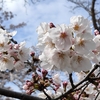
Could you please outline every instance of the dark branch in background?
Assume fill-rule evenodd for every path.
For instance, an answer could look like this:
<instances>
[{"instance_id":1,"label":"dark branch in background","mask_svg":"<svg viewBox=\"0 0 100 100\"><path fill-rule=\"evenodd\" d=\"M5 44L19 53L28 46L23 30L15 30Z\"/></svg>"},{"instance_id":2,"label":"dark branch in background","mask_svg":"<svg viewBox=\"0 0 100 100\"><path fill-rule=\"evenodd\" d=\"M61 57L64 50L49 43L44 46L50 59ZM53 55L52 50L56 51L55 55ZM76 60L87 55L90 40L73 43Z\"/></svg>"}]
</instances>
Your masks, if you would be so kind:
<instances>
[{"instance_id":1,"label":"dark branch in background","mask_svg":"<svg viewBox=\"0 0 100 100\"><path fill-rule=\"evenodd\" d=\"M15 44L17 44L17 40L16 42L13 38L9 39Z\"/></svg>"},{"instance_id":2,"label":"dark branch in background","mask_svg":"<svg viewBox=\"0 0 100 100\"><path fill-rule=\"evenodd\" d=\"M50 96L44 91L46 90L43 90L43 93L47 96L48 100L52 100Z\"/></svg>"},{"instance_id":3,"label":"dark branch in background","mask_svg":"<svg viewBox=\"0 0 100 100\"><path fill-rule=\"evenodd\" d=\"M8 97L16 98L22 100L45 100L37 97L31 96L24 94L12 91L6 89L0 88L0 94Z\"/></svg>"},{"instance_id":4,"label":"dark branch in background","mask_svg":"<svg viewBox=\"0 0 100 100\"><path fill-rule=\"evenodd\" d=\"M20 28L21 28L27 25L25 22L23 22L16 25L12 24L11 23L8 29L9 30L14 30Z\"/></svg>"},{"instance_id":5,"label":"dark branch in background","mask_svg":"<svg viewBox=\"0 0 100 100\"><path fill-rule=\"evenodd\" d=\"M72 77L72 73L70 73L69 76L69 78L72 88L74 88L74 85Z\"/></svg>"},{"instance_id":6,"label":"dark branch in background","mask_svg":"<svg viewBox=\"0 0 100 100\"><path fill-rule=\"evenodd\" d=\"M93 25L95 29L100 30L97 25L96 21L95 12L95 4L96 0L92 0L91 13Z\"/></svg>"},{"instance_id":7,"label":"dark branch in background","mask_svg":"<svg viewBox=\"0 0 100 100\"><path fill-rule=\"evenodd\" d=\"M97 100L97 98L100 94L100 93L99 91L95 98L95 100Z\"/></svg>"},{"instance_id":8,"label":"dark branch in background","mask_svg":"<svg viewBox=\"0 0 100 100\"><path fill-rule=\"evenodd\" d=\"M80 98L85 89L87 88L88 84L83 88L83 89L79 95L78 100L80 100Z\"/></svg>"},{"instance_id":9,"label":"dark branch in background","mask_svg":"<svg viewBox=\"0 0 100 100\"><path fill-rule=\"evenodd\" d=\"M2 7L0 5L0 27L2 28L3 27L5 29L8 31L14 30L20 28L24 27L25 25L26 27L26 23L24 22L20 22L16 25L10 23L8 27L5 25L3 25L5 21L6 22L10 20L15 17L15 13L14 15L11 11L4 11ZM1 4L5 2L0 2ZM4 0L2 0L2 1L3 1ZM2 26L2 27L1 27L1 26Z\"/></svg>"}]
</instances>

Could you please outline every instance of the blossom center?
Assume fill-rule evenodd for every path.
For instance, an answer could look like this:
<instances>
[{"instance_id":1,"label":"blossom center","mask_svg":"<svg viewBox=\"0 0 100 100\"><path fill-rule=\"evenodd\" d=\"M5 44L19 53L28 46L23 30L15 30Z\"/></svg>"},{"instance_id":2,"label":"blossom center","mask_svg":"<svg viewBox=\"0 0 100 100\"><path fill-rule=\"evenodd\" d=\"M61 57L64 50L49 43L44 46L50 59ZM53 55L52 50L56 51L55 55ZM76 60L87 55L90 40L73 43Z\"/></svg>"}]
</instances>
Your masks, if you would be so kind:
<instances>
[{"instance_id":1,"label":"blossom center","mask_svg":"<svg viewBox=\"0 0 100 100\"><path fill-rule=\"evenodd\" d=\"M78 55L77 62L80 63L83 59L83 58L79 56Z\"/></svg>"},{"instance_id":2,"label":"blossom center","mask_svg":"<svg viewBox=\"0 0 100 100\"><path fill-rule=\"evenodd\" d=\"M4 47L4 43L0 43L0 47Z\"/></svg>"},{"instance_id":3,"label":"blossom center","mask_svg":"<svg viewBox=\"0 0 100 100\"><path fill-rule=\"evenodd\" d=\"M60 38L66 38L67 36L68 35L64 32L62 32L60 36Z\"/></svg>"},{"instance_id":4,"label":"blossom center","mask_svg":"<svg viewBox=\"0 0 100 100\"><path fill-rule=\"evenodd\" d=\"M79 25L76 24L73 28L75 29L73 30L77 30L75 31L79 30Z\"/></svg>"},{"instance_id":5,"label":"blossom center","mask_svg":"<svg viewBox=\"0 0 100 100\"><path fill-rule=\"evenodd\" d=\"M3 58L3 60L2 61L6 63L8 62L8 59L7 58Z\"/></svg>"},{"instance_id":6,"label":"blossom center","mask_svg":"<svg viewBox=\"0 0 100 100\"><path fill-rule=\"evenodd\" d=\"M64 54L60 52L58 52L59 58L64 58Z\"/></svg>"},{"instance_id":7,"label":"blossom center","mask_svg":"<svg viewBox=\"0 0 100 100\"><path fill-rule=\"evenodd\" d=\"M84 41L85 43L84 39L80 39L79 43L77 44L80 46L84 46Z\"/></svg>"},{"instance_id":8,"label":"blossom center","mask_svg":"<svg viewBox=\"0 0 100 100\"><path fill-rule=\"evenodd\" d=\"M23 51L21 49L19 52L20 55L23 55Z\"/></svg>"}]
</instances>

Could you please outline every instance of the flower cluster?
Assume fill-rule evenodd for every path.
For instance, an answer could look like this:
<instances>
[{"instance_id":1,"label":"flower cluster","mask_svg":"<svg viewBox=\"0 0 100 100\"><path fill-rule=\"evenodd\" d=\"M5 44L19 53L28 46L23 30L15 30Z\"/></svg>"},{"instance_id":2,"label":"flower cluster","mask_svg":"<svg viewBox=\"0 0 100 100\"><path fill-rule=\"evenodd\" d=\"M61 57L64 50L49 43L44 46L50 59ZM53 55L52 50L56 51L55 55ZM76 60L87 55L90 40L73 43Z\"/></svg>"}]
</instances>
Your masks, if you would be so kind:
<instances>
[{"instance_id":1,"label":"flower cluster","mask_svg":"<svg viewBox=\"0 0 100 100\"><path fill-rule=\"evenodd\" d=\"M59 25L56 25L56 27L53 23L49 23L51 24L45 22L40 24L41 25L37 28L38 38L38 43L37 45L39 49L40 49L42 53L39 57L39 58L42 62L41 63L41 67L48 70L57 69L57 70L66 71L69 73L72 73L73 71L77 72L84 71L89 71L87 70L91 69L92 64L93 63L98 63L100 60L100 34L95 34L95 36L93 36L92 31L91 25L91 21L90 21L82 16L78 15L80 16L75 16L70 19L70 24L68 25L63 24ZM96 30L95 33L97 33ZM92 61L92 63L90 62Z\"/></svg>"},{"instance_id":2,"label":"flower cluster","mask_svg":"<svg viewBox=\"0 0 100 100\"><path fill-rule=\"evenodd\" d=\"M32 80L27 80L24 86L23 87L23 88L27 94L31 95L33 93L37 91L35 90L39 90L37 96L38 94L38 97L45 99L48 97L44 94L46 93L49 97L50 95L50 98L55 98L59 97L62 93L66 92L66 88L69 88L67 87L71 88L72 87L68 84L71 84L67 81L65 81L61 80L59 74L55 74L50 77L49 74L49 72L48 71L43 69L39 69L38 71L37 69L37 73L33 73L32 76Z\"/></svg>"},{"instance_id":3,"label":"flower cluster","mask_svg":"<svg viewBox=\"0 0 100 100\"><path fill-rule=\"evenodd\" d=\"M13 37L16 33L17 32L8 33L7 31L0 28L0 71L4 71L8 70L6 69L11 70L15 68L17 70L19 70L24 67L24 61L26 61L29 57L29 48L26 48L25 46L25 42L22 42L18 44L14 39L13 41L12 35Z\"/></svg>"},{"instance_id":4,"label":"flower cluster","mask_svg":"<svg viewBox=\"0 0 100 100\"><path fill-rule=\"evenodd\" d=\"M75 88L71 86L71 84L69 80L68 81L64 75L65 79L66 80L62 79L61 80L60 74L56 73L52 74L51 78L48 71L43 69L39 69L38 71L32 74L32 80L27 80L24 86L23 87L23 88L28 95L32 95L31 94L36 92L38 90L37 96L44 99L48 98L48 100L52 100L52 99L56 100L60 100L58 99L56 98L60 98L60 95L62 99L61 100L67 100L65 99L72 100L96 100L94 99L99 100L100 98L99 92L100 90L100 77L96 77L97 75L97 73L95 72L91 73L91 74L86 80L86 75L87 77L88 73L81 71L80 73L76 73L77 77L79 78L78 80L80 83L83 79L84 81L79 85L78 86L76 81L76 84L74 81L75 87ZM62 95L62 94L67 94L63 96Z\"/></svg>"},{"instance_id":5,"label":"flower cluster","mask_svg":"<svg viewBox=\"0 0 100 100\"><path fill-rule=\"evenodd\" d=\"M40 25L37 29L38 37L38 43L37 45L41 52L40 51L39 60L37 56L36 58L36 54L37 53L33 52L30 53L30 49L25 47L25 42L17 43L12 37L17 33L15 32L10 33L0 28L0 71L12 70L13 68L17 70L19 70L23 67L25 63L31 67L30 71L33 71L32 78L32 80L27 80L23 88L26 92L26 93L30 95L37 90L38 90L38 97L45 99L52 100L100 100L100 47L100 32L97 30L94 31L94 34L92 34L91 21L90 21L82 16L78 15L80 16L75 16L70 19L70 24L68 25L63 24L59 25L55 25L52 23L41 23ZM78 80L74 82L72 74L72 72L75 72ZM62 79L60 75L58 74L62 71L65 72L64 74L64 78ZM56 71L52 71L53 69L58 70ZM65 75L66 71L67 72L67 76ZM31 57L30 59L29 57L29 53ZM58 71L59 73L56 72Z\"/></svg>"}]
</instances>

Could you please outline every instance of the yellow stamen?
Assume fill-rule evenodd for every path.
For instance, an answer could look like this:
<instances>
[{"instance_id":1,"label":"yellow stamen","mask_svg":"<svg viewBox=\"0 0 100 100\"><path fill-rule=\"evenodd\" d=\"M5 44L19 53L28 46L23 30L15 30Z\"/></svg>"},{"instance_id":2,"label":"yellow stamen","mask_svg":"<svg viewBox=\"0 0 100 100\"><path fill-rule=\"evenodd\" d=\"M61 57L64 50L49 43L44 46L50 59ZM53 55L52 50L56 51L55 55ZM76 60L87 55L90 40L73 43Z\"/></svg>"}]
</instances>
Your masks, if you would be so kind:
<instances>
[{"instance_id":1,"label":"yellow stamen","mask_svg":"<svg viewBox=\"0 0 100 100\"><path fill-rule=\"evenodd\" d=\"M77 61L80 65L80 62L84 59L82 57L78 56Z\"/></svg>"},{"instance_id":2,"label":"yellow stamen","mask_svg":"<svg viewBox=\"0 0 100 100\"><path fill-rule=\"evenodd\" d=\"M60 36L60 38L66 38L67 36L65 32L62 32Z\"/></svg>"},{"instance_id":3,"label":"yellow stamen","mask_svg":"<svg viewBox=\"0 0 100 100\"><path fill-rule=\"evenodd\" d=\"M74 30L78 31L79 29L79 25L76 24L73 28L74 28Z\"/></svg>"},{"instance_id":4,"label":"yellow stamen","mask_svg":"<svg viewBox=\"0 0 100 100\"><path fill-rule=\"evenodd\" d=\"M81 38L78 44L80 46L85 46L84 43L85 41L82 39Z\"/></svg>"},{"instance_id":5,"label":"yellow stamen","mask_svg":"<svg viewBox=\"0 0 100 100\"><path fill-rule=\"evenodd\" d=\"M3 60L2 61L6 63L8 62L8 59L7 58L3 58Z\"/></svg>"},{"instance_id":6,"label":"yellow stamen","mask_svg":"<svg viewBox=\"0 0 100 100\"><path fill-rule=\"evenodd\" d=\"M4 43L0 43L0 47L4 47Z\"/></svg>"}]
</instances>

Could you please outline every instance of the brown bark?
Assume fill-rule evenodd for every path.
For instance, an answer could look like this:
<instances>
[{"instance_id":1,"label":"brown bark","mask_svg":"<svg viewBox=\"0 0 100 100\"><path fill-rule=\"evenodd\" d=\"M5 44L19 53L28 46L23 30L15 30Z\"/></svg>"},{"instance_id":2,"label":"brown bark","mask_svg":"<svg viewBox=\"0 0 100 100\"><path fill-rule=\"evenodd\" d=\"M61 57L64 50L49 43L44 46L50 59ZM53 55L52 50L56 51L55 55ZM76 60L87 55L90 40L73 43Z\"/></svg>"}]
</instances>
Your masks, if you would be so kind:
<instances>
[{"instance_id":1,"label":"brown bark","mask_svg":"<svg viewBox=\"0 0 100 100\"><path fill-rule=\"evenodd\" d=\"M91 13L92 20L94 28L95 29L99 30L99 29L96 22L96 18L95 14L96 16L95 11L95 4L96 0L92 0Z\"/></svg>"},{"instance_id":2,"label":"brown bark","mask_svg":"<svg viewBox=\"0 0 100 100\"><path fill-rule=\"evenodd\" d=\"M1 88L0 89L0 94L8 97L16 98L22 100L45 100L37 97L36 97L24 94L16 92L9 90Z\"/></svg>"}]
</instances>

